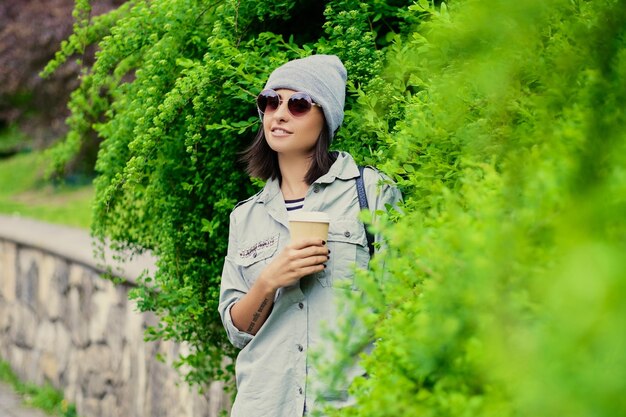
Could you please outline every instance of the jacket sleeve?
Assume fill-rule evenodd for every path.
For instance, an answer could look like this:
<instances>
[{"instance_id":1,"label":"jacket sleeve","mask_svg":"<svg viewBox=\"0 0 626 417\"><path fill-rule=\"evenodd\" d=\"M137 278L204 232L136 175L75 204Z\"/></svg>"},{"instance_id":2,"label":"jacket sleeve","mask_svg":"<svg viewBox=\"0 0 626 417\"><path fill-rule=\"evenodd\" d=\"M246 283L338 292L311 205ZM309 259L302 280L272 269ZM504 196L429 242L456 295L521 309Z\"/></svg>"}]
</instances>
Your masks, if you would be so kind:
<instances>
[{"instance_id":1,"label":"jacket sleeve","mask_svg":"<svg viewBox=\"0 0 626 417\"><path fill-rule=\"evenodd\" d=\"M241 268L235 261L237 254L237 229L236 218L233 211L230 216L229 236L228 249L224 264L221 281L220 294L218 309L224 327L231 343L236 347L241 349L247 345L254 336L238 329L233 323L230 311L233 305L247 293L248 287L242 273Z\"/></svg>"}]
</instances>

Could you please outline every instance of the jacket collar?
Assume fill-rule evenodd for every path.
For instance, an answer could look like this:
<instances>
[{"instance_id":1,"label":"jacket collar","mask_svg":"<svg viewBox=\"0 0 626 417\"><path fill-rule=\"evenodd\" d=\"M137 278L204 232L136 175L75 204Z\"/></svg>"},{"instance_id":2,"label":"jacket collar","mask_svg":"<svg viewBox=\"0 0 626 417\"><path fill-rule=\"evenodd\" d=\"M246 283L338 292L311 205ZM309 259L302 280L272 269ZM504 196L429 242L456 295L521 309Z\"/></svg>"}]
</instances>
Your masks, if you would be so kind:
<instances>
[{"instance_id":1,"label":"jacket collar","mask_svg":"<svg viewBox=\"0 0 626 417\"><path fill-rule=\"evenodd\" d=\"M315 182L320 184L331 183L336 179L347 180L359 177L359 169L351 155L345 152L337 152L337 158L327 173L316 180Z\"/></svg>"},{"instance_id":2,"label":"jacket collar","mask_svg":"<svg viewBox=\"0 0 626 417\"><path fill-rule=\"evenodd\" d=\"M269 179L266 183L264 188L260 196L259 201L265 204L267 204L275 198L280 196L282 201L280 186L279 181L276 177L272 179Z\"/></svg>"},{"instance_id":3,"label":"jacket collar","mask_svg":"<svg viewBox=\"0 0 626 417\"><path fill-rule=\"evenodd\" d=\"M327 173L316 180L315 183L324 184L332 183L335 179L348 180L359 177L359 170L357 165L352 156L345 152L337 152L337 158ZM280 201L280 205L284 203L281 196L280 187L278 179L274 178L267 181L265 186L259 196L258 202L266 204L270 204L275 198L279 197Z\"/></svg>"}]
</instances>

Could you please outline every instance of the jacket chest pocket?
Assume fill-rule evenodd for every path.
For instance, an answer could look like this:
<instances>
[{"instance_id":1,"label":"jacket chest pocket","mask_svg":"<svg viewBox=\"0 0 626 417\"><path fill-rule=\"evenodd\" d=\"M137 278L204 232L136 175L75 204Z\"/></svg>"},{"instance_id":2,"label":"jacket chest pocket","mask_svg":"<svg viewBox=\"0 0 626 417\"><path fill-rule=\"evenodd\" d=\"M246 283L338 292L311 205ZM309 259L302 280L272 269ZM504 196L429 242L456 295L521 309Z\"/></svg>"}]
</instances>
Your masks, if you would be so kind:
<instances>
[{"instance_id":1,"label":"jacket chest pocket","mask_svg":"<svg viewBox=\"0 0 626 417\"><path fill-rule=\"evenodd\" d=\"M318 278L322 286L327 287L331 286L343 289L356 289L354 285L354 270L355 266L361 269L367 269L369 260L369 254L367 246L367 241L363 224L357 220L353 219L340 219L335 221L331 221L329 229L328 243L331 253L327 272Z\"/></svg>"},{"instance_id":2,"label":"jacket chest pocket","mask_svg":"<svg viewBox=\"0 0 626 417\"><path fill-rule=\"evenodd\" d=\"M276 234L265 238L244 242L239 246L235 262L240 267L243 276L250 287L252 286L262 271L276 254L279 244L279 239L280 235Z\"/></svg>"}]
</instances>

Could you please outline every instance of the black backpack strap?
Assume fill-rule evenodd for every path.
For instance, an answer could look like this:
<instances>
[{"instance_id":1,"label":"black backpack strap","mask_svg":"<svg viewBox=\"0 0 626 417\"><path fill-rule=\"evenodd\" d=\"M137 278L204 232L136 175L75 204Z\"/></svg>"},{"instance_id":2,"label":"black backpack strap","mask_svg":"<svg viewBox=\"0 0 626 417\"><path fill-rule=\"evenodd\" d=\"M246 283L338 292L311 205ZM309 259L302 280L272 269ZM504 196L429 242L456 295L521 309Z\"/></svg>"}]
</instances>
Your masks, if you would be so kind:
<instances>
[{"instance_id":1,"label":"black backpack strap","mask_svg":"<svg viewBox=\"0 0 626 417\"><path fill-rule=\"evenodd\" d=\"M365 209L369 209L363 178L364 166L358 166L360 175L356 179L356 185L359 203L361 210ZM369 249L370 259L374 254L374 237L370 231L364 226Z\"/></svg>"}]
</instances>

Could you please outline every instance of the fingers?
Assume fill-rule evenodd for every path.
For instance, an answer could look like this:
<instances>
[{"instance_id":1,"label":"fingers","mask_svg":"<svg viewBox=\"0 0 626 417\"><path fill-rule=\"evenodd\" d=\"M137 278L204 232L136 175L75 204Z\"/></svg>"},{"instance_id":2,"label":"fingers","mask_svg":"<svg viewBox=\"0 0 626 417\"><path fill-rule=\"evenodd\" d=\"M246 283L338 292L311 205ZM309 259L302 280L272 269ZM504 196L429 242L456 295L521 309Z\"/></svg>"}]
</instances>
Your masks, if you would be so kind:
<instances>
[{"instance_id":1,"label":"fingers","mask_svg":"<svg viewBox=\"0 0 626 417\"><path fill-rule=\"evenodd\" d=\"M329 252L326 242L320 239L312 238L298 240L292 243L285 248L292 258L298 258L311 256L318 255L327 255Z\"/></svg>"},{"instance_id":2,"label":"fingers","mask_svg":"<svg viewBox=\"0 0 626 417\"><path fill-rule=\"evenodd\" d=\"M303 239L293 244L291 244L284 248L280 255L275 258L268 267L270 270L266 272L277 287L281 287L291 285L301 278L324 270L329 259L330 252L324 242L320 239Z\"/></svg>"},{"instance_id":3,"label":"fingers","mask_svg":"<svg viewBox=\"0 0 626 417\"><path fill-rule=\"evenodd\" d=\"M294 249L303 249L307 247L313 246L322 247L326 246L326 241L323 240L318 238L303 238L294 241L289 245Z\"/></svg>"},{"instance_id":4,"label":"fingers","mask_svg":"<svg viewBox=\"0 0 626 417\"><path fill-rule=\"evenodd\" d=\"M293 251L294 258L304 258L317 256L322 255L328 258L330 252L326 246L309 246L302 249Z\"/></svg>"},{"instance_id":5,"label":"fingers","mask_svg":"<svg viewBox=\"0 0 626 417\"><path fill-rule=\"evenodd\" d=\"M322 265L321 271L324 265L329 259L328 251L326 248L314 247L308 247L301 250L293 250L288 257L288 263L293 270L298 272L298 274L303 274L302 269L317 265Z\"/></svg>"},{"instance_id":6,"label":"fingers","mask_svg":"<svg viewBox=\"0 0 626 417\"><path fill-rule=\"evenodd\" d=\"M329 259L328 249L326 247L310 246L299 250L294 249L288 250L284 254L284 261L283 268L285 274L296 276L299 278L306 275L324 270L325 264Z\"/></svg>"},{"instance_id":7,"label":"fingers","mask_svg":"<svg viewBox=\"0 0 626 417\"><path fill-rule=\"evenodd\" d=\"M330 258L326 255L319 255L317 256L311 256L304 258L303 258L297 262L297 269L301 270L308 267L318 265L322 265L322 268L329 259Z\"/></svg>"},{"instance_id":8,"label":"fingers","mask_svg":"<svg viewBox=\"0 0 626 417\"><path fill-rule=\"evenodd\" d=\"M302 273L302 277L316 273L324 270L326 265L320 264L316 265L315 265L304 268L303 267L301 271Z\"/></svg>"}]
</instances>

